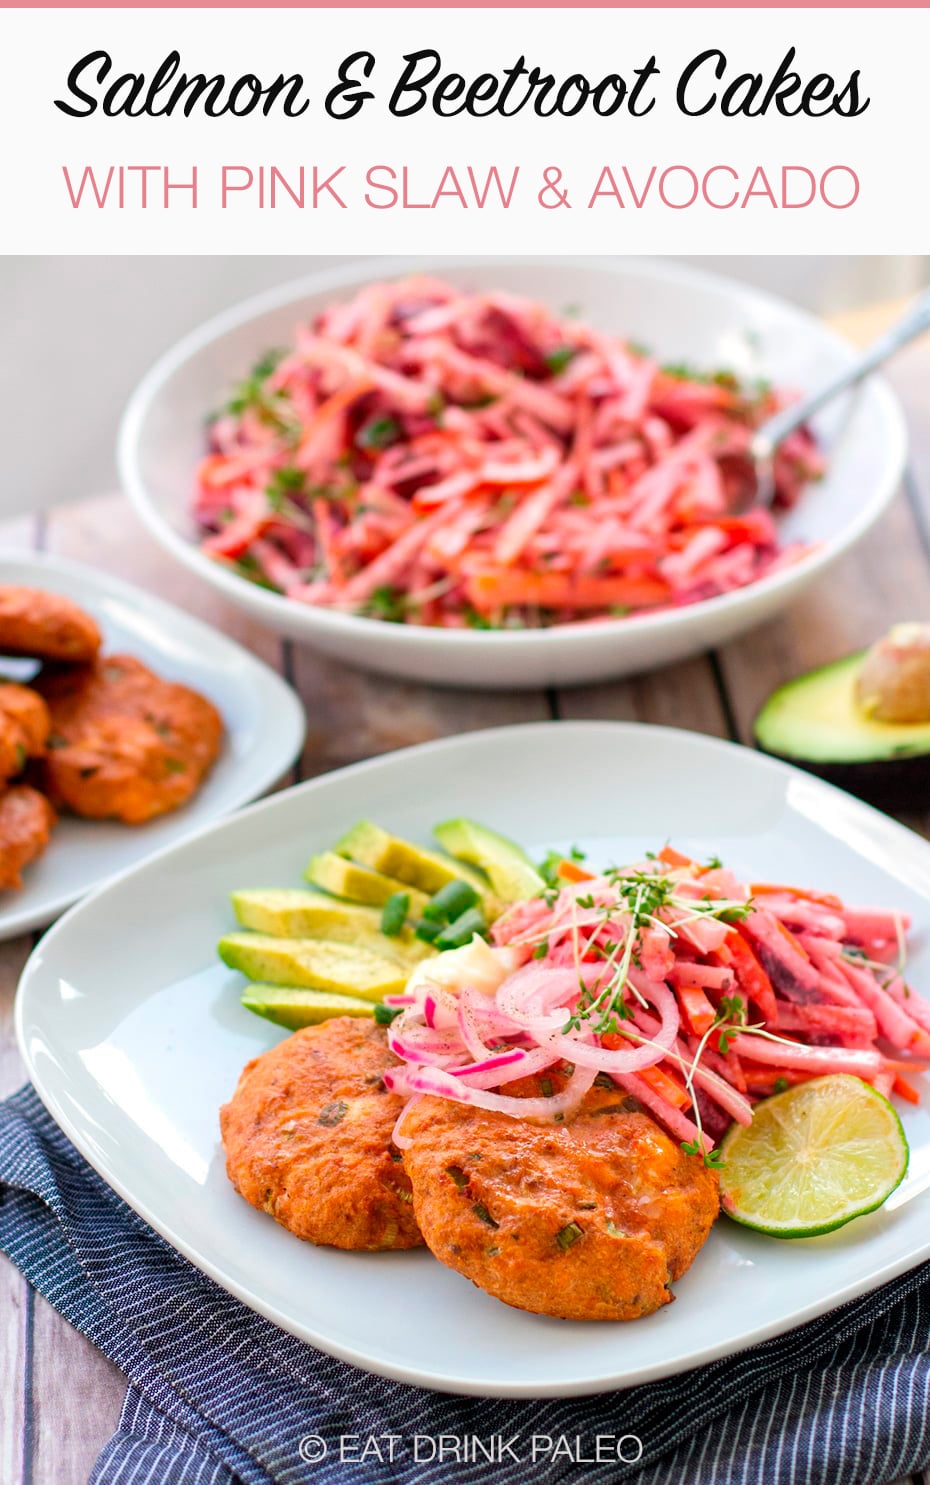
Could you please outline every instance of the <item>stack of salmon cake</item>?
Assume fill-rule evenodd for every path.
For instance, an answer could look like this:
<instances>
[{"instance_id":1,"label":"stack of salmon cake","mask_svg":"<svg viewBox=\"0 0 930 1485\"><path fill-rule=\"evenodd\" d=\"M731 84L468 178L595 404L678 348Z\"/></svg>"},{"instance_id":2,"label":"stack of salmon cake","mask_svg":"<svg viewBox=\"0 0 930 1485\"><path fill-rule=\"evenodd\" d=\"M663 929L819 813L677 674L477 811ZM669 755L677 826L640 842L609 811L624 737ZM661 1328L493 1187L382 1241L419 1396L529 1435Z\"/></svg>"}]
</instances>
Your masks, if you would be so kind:
<instances>
[{"instance_id":1,"label":"stack of salmon cake","mask_svg":"<svg viewBox=\"0 0 930 1485\"><path fill-rule=\"evenodd\" d=\"M0 891L22 887L22 870L44 853L60 810L86 817L139 824L180 806L196 792L221 750L223 721L211 703L191 689L162 680L132 655L103 655L101 633L94 619L65 595L20 586L0 585L0 657L39 662L36 674L26 684L0 676Z\"/></svg>"}]
</instances>

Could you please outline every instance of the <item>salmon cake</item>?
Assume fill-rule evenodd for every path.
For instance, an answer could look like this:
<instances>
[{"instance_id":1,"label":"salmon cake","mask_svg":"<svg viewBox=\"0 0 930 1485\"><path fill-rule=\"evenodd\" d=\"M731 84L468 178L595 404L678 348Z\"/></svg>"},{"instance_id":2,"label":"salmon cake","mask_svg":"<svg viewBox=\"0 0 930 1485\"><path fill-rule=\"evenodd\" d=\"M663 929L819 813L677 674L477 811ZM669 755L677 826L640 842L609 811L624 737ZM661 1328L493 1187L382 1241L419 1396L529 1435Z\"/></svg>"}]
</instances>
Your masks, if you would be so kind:
<instances>
[{"instance_id":1,"label":"salmon cake","mask_svg":"<svg viewBox=\"0 0 930 1485\"><path fill-rule=\"evenodd\" d=\"M29 657L45 661L77 663L93 660L100 648L102 638L94 619L70 599L60 594L15 585L0 585L0 654Z\"/></svg>"},{"instance_id":2,"label":"salmon cake","mask_svg":"<svg viewBox=\"0 0 930 1485\"><path fill-rule=\"evenodd\" d=\"M298 1237L316 1244L352 1250L409 1249L423 1244L413 1212L410 1182L391 1136L404 1101L386 1089L381 1075L398 1063L389 1050L384 1030L372 1021L340 1017L298 1031L247 1065L232 1100L221 1109L220 1121L229 1179L249 1204L265 1212Z\"/></svg>"},{"instance_id":3,"label":"salmon cake","mask_svg":"<svg viewBox=\"0 0 930 1485\"><path fill-rule=\"evenodd\" d=\"M126 654L102 657L87 666L45 669L34 682L49 706L51 729L44 766L45 787L54 803L84 817L117 819L128 824L140 824L184 805L199 788L220 752L224 728L218 711L207 699L188 687L161 679L139 660Z\"/></svg>"},{"instance_id":4,"label":"salmon cake","mask_svg":"<svg viewBox=\"0 0 930 1485\"><path fill-rule=\"evenodd\" d=\"M650 1314L673 1299L669 1286L687 1270L706 1239L719 1210L718 1177L699 1158L687 1156L639 1105L613 1086L593 1086L575 1115L561 1123L541 1124L431 1096L413 1104L401 1127L405 1165L412 1182L414 1213L427 1244L438 1259L505 1303L528 1311L571 1320L631 1320ZM553 1074L544 1090L541 1079L526 1079L505 1089L516 1096L536 1095L564 1081Z\"/></svg>"},{"instance_id":5,"label":"salmon cake","mask_svg":"<svg viewBox=\"0 0 930 1485\"><path fill-rule=\"evenodd\" d=\"M56 817L54 810L44 795L27 785L17 784L0 792L0 890L14 890L22 887L22 869L45 852Z\"/></svg>"},{"instance_id":6,"label":"salmon cake","mask_svg":"<svg viewBox=\"0 0 930 1485\"><path fill-rule=\"evenodd\" d=\"M50 721L48 709L42 697L29 687L15 683L0 681L0 780L7 780L21 773L30 760L43 756L50 729Z\"/></svg>"}]
</instances>

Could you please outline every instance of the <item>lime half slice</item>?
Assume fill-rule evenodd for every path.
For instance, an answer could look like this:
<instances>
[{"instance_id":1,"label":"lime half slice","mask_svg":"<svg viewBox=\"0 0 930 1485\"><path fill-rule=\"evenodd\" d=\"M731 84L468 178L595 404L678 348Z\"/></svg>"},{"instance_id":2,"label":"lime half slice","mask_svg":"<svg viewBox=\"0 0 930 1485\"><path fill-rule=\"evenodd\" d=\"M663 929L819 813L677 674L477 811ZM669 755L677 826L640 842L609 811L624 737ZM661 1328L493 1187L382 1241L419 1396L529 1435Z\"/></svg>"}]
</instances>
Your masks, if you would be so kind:
<instances>
[{"instance_id":1,"label":"lime half slice","mask_svg":"<svg viewBox=\"0 0 930 1485\"><path fill-rule=\"evenodd\" d=\"M863 1081L846 1073L815 1078L756 1104L751 1127L734 1125L722 1142L721 1197L724 1212L739 1223L778 1238L802 1238L828 1233L882 1205L900 1183L908 1168L909 1149L899 1117L888 1100Z\"/></svg>"}]
</instances>

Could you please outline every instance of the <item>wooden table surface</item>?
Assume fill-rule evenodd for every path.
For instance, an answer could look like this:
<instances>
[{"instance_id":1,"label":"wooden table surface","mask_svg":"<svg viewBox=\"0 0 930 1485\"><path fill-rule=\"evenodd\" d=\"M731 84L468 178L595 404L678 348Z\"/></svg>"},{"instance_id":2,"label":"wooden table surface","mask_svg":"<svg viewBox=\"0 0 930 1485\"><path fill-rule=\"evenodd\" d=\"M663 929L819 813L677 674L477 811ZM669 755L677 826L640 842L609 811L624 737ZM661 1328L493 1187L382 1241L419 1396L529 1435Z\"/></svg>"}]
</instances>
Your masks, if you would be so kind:
<instances>
[{"instance_id":1,"label":"wooden table surface","mask_svg":"<svg viewBox=\"0 0 930 1485\"><path fill-rule=\"evenodd\" d=\"M81 560L135 581L221 628L282 670L304 699L309 723L306 747L294 776L302 778L402 746L482 727L547 718L624 718L684 727L748 743L753 715L772 687L801 671L865 644L898 619L930 619L930 339L900 355L889 373L907 412L913 450L906 484L878 530L780 619L719 651L636 679L572 690L502 694L443 691L366 675L274 638L231 609L156 549L119 496L103 496L0 528L0 549L45 551ZM120 1373L31 1290L19 1273L0 1255L0 1485L82 1485L117 1421L125 1384ZM20 1086L24 1076L12 1034L12 1009L16 981L37 935L29 935L0 945L0 1098ZM836 326L862 344L887 323L898 307L885 305L843 316ZM926 833L930 830L930 801L916 799L906 822Z\"/></svg>"}]
</instances>

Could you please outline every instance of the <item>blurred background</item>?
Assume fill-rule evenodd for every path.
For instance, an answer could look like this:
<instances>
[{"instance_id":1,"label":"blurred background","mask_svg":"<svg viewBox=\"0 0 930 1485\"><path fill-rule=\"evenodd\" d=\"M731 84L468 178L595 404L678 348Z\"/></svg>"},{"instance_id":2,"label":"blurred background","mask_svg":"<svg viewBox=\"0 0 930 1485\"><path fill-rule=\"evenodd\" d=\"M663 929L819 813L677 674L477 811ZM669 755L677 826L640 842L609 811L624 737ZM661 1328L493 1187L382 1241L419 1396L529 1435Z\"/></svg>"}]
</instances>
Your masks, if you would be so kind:
<instances>
[{"instance_id":1,"label":"blurred background","mask_svg":"<svg viewBox=\"0 0 930 1485\"><path fill-rule=\"evenodd\" d=\"M137 381L158 355L198 323L249 295L347 259L328 257L94 257L52 256L0 258L0 325L4 326L0 370L4 457L0 486L0 516L37 510L111 489L117 484L113 453L120 412ZM907 295L930 281L930 257L724 257L681 258L687 262L757 284L821 314Z\"/></svg>"}]
</instances>

